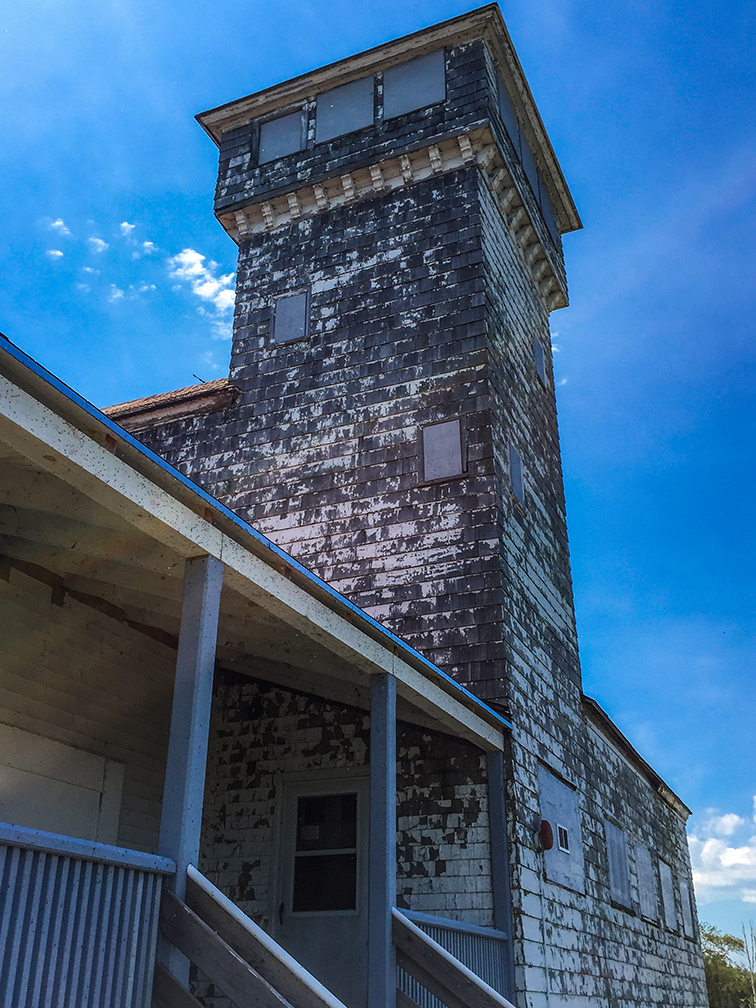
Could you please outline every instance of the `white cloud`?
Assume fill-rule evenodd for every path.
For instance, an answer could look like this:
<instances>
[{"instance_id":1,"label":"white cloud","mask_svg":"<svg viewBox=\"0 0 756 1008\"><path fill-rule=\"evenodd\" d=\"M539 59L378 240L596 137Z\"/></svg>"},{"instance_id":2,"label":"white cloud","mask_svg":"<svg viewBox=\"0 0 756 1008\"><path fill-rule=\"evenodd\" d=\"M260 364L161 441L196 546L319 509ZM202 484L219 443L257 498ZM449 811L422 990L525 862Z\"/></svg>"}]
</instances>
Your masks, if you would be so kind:
<instances>
[{"instance_id":1,"label":"white cloud","mask_svg":"<svg viewBox=\"0 0 756 1008\"><path fill-rule=\"evenodd\" d=\"M714 815L705 823L704 830L722 836L730 836L740 828L745 825L747 821L735 813L729 813L722 815Z\"/></svg>"},{"instance_id":2,"label":"white cloud","mask_svg":"<svg viewBox=\"0 0 756 1008\"><path fill-rule=\"evenodd\" d=\"M103 253L109 246L107 245L109 244L98 238L92 237L87 240L92 252L99 253Z\"/></svg>"},{"instance_id":3,"label":"white cloud","mask_svg":"<svg viewBox=\"0 0 756 1008\"><path fill-rule=\"evenodd\" d=\"M108 296L108 301L113 302L125 299L125 292L121 289L119 289L116 285L112 284L110 286L110 292Z\"/></svg>"},{"instance_id":4,"label":"white cloud","mask_svg":"<svg viewBox=\"0 0 756 1008\"><path fill-rule=\"evenodd\" d=\"M224 340L230 340L233 336L233 324L231 320L214 320L211 324L211 334L213 339Z\"/></svg>"},{"instance_id":5,"label":"white cloud","mask_svg":"<svg viewBox=\"0 0 756 1008\"><path fill-rule=\"evenodd\" d=\"M100 274L100 271L90 267L84 266L86 267L81 267L83 271L89 274L98 275Z\"/></svg>"},{"instance_id":6,"label":"white cloud","mask_svg":"<svg viewBox=\"0 0 756 1008\"><path fill-rule=\"evenodd\" d=\"M233 307L235 296L233 285L234 273L216 276L217 264L211 261L204 265L206 257L193 249L185 249L179 254L168 259L168 267L170 275L173 279L189 283L193 293L203 300L209 302L220 312L224 312Z\"/></svg>"},{"instance_id":7,"label":"white cloud","mask_svg":"<svg viewBox=\"0 0 756 1008\"><path fill-rule=\"evenodd\" d=\"M568 382L568 378L566 377L562 377L556 384L560 387L566 385Z\"/></svg>"},{"instance_id":8,"label":"white cloud","mask_svg":"<svg viewBox=\"0 0 756 1008\"><path fill-rule=\"evenodd\" d=\"M688 837L695 885L698 900L703 903L724 899L738 899L749 903L756 902L756 837L752 835L736 846L727 843L721 836L731 836L748 825L748 821L734 813L712 815L716 810L708 810L708 817L694 835Z\"/></svg>"},{"instance_id":9,"label":"white cloud","mask_svg":"<svg viewBox=\"0 0 756 1008\"><path fill-rule=\"evenodd\" d=\"M52 260L56 260L63 257L63 252L59 250L55 249L47 250L45 254Z\"/></svg>"},{"instance_id":10,"label":"white cloud","mask_svg":"<svg viewBox=\"0 0 756 1008\"><path fill-rule=\"evenodd\" d=\"M212 261L205 262L206 257L192 249L185 249L180 253L167 260L169 274L172 279L189 284L192 292L203 302L213 308L215 317L211 319L211 334L214 339L230 339L232 335L232 324L229 318L235 304L234 273L217 275L218 264ZM212 315L202 304L197 307L201 314Z\"/></svg>"},{"instance_id":11,"label":"white cloud","mask_svg":"<svg viewBox=\"0 0 756 1008\"><path fill-rule=\"evenodd\" d=\"M142 243L142 247L147 255L153 252L157 251L157 249L153 242L149 241L145 241Z\"/></svg>"},{"instance_id":12,"label":"white cloud","mask_svg":"<svg viewBox=\"0 0 756 1008\"><path fill-rule=\"evenodd\" d=\"M76 289L83 293L89 292L91 289L90 285L83 283L76 283Z\"/></svg>"},{"instance_id":13,"label":"white cloud","mask_svg":"<svg viewBox=\"0 0 756 1008\"><path fill-rule=\"evenodd\" d=\"M49 228L64 236L70 236L71 232L62 219L58 218L50 223Z\"/></svg>"},{"instance_id":14,"label":"white cloud","mask_svg":"<svg viewBox=\"0 0 756 1008\"><path fill-rule=\"evenodd\" d=\"M120 230L122 235L128 237L135 228L136 226L135 224L131 224L127 222L122 222L120 225Z\"/></svg>"}]
</instances>

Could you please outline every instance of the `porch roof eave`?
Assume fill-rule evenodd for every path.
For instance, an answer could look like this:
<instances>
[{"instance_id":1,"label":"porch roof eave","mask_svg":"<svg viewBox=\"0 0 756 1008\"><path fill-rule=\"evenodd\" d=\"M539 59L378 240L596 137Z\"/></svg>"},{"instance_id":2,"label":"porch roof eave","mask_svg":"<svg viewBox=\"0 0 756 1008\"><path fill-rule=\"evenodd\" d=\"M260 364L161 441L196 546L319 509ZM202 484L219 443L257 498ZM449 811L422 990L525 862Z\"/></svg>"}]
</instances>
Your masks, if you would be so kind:
<instances>
[{"instance_id":1,"label":"porch roof eave","mask_svg":"<svg viewBox=\"0 0 756 1008\"><path fill-rule=\"evenodd\" d=\"M508 722L414 649L369 616L102 413L5 338L0 345L0 435L12 450L29 459L35 466L81 492L164 551L183 559L205 554L217 557L225 564L225 583L236 595L291 629L311 646L366 676L386 671L396 677L400 698L437 728L466 738L487 751L501 750Z\"/></svg>"}]
</instances>

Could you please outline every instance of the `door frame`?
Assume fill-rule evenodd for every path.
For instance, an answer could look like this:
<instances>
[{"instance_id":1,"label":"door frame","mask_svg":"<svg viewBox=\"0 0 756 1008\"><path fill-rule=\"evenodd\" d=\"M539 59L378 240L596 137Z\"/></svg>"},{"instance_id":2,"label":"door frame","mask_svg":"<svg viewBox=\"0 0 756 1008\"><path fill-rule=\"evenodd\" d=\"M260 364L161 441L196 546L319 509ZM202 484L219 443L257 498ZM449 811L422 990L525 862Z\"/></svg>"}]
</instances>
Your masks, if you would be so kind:
<instances>
[{"instance_id":1,"label":"door frame","mask_svg":"<svg viewBox=\"0 0 756 1008\"><path fill-rule=\"evenodd\" d=\"M279 774L276 779L275 810L273 836L274 855L272 859L273 873L270 889L269 919L271 923L271 934L275 939L280 935L282 926L279 914L279 906L290 907L292 902L294 853L296 846L296 830L287 829L293 819L296 824L296 801L298 797L345 793L353 790L357 795L356 847L357 853L356 908L352 910L306 911L293 912L287 909L286 914L297 919L356 916L367 912L369 844L369 765L356 768L320 768L309 771Z\"/></svg>"}]
</instances>

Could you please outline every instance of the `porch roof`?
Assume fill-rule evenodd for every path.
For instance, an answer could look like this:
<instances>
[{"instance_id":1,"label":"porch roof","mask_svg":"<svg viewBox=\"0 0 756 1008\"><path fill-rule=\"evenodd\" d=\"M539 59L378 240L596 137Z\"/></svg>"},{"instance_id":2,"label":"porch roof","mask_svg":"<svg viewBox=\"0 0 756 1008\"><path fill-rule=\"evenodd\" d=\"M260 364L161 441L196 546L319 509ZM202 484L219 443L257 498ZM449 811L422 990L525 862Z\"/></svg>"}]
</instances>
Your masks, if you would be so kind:
<instances>
[{"instance_id":1,"label":"porch roof","mask_svg":"<svg viewBox=\"0 0 756 1008\"><path fill-rule=\"evenodd\" d=\"M166 642L178 636L185 559L208 553L226 565L217 656L226 667L337 701L369 709L369 675L387 671L396 677L401 719L464 737L487 751L501 749L509 722L237 516L3 337L0 347L0 554L37 576Z\"/></svg>"}]
</instances>

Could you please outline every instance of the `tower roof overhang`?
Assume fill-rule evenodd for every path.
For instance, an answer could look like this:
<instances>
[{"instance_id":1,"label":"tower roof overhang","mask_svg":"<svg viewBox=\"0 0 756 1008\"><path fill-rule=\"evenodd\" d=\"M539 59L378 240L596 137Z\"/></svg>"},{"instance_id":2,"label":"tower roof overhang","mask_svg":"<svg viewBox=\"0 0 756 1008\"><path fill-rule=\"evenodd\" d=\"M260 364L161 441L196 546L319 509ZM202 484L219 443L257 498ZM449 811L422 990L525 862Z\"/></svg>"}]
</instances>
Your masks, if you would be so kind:
<instances>
[{"instance_id":1,"label":"tower roof overhang","mask_svg":"<svg viewBox=\"0 0 756 1008\"><path fill-rule=\"evenodd\" d=\"M501 75L549 192L561 233L582 229L582 222L544 125L497 2L476 9L468 13L391 41L198 114L195 118L218 146L225 131L333 88L440 48L456 45L478 38L483 38Z\"/></svg>"}]
</instances>

